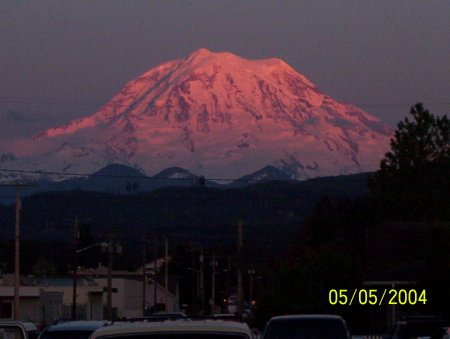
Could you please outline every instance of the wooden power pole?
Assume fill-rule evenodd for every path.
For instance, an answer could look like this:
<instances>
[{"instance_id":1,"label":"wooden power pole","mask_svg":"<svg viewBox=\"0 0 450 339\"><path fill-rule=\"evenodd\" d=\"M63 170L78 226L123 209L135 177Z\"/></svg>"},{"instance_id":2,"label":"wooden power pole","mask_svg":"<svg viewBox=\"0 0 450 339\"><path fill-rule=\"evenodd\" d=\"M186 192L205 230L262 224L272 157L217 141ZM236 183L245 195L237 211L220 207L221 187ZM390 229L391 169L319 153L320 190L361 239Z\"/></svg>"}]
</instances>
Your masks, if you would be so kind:
<instances>
[{"instance_id":1,"label":"wooden power pole","mask_svg":"<svg viewBox=\"0 0 450 339\"><path fill-rule=\"evenodd\" d=\"M201 314L204 315L205 313L205 306L204 301L205 297L204 292L204 256L203 249L201 249L199 258L200 264L199 276L200 282L200 296Z\"/></svg>"},{"instance_id":2,"label":"wooden power pole","mask_svg":"<svg viewBox=\"0 0 450 339\"><path fill-rule=\"evenodd\" d=\"M108 246L108 264L107 285L107 314L108 320L112 320L113 319L112 310L112 279L113 257L113 252L114 250L113 245L113 241L112 236L109 237Z\"/></svg>"},{"instance_id":3,"label":"wooden power pole","mask_svg":"<svg viewBox=\"0 0 450 339\"><path fill-rule=\"evenodd\" d=\"M157 289L158 285L157 280L157 273L158 267L157 262L158 258L158 254L157 239L155 235L154 240L154 256L153 254L154 265L153 288L154 286L153 293L154 302L153 305L153 312L157 312Z\"/></svg>"},{"instance_id":4,"label":"wooden power pole","mask_svg":"<svg viewBox=\"0 0 450 339\"><path fill-rule=\"evenodd\" d=\"M215 284L216 266L216 260L215 253L213 253L212 262L212 267L211 286L211 314L213 315L215 312Z\"/></svg>"},{"instance_id":5,"label":"wooden power pole","mask_svg":"<svg viewBox=\"0 0 450 339\"><path fill-rule=\"evenodd\" d=\"M77 253L79 242L80 237L79 228L79 218L75 216L74 225L74 257L72 277L72 320L76 320L77 308L77 283L78 257L78 251Z\"/></svg>"},{"instance_id":6,"label":"wooden power pole","mask_svg":"<svg viewBox=\"0 0 450 339\"><path fill-rule=\"evenodd\" d=\"M240 318L243 313L244 301L244 297L243 274L243 221L240 219L238 222L238 226L237 249L237 313Z\"/></svg>"},{"instance_id":7,"label":"wooden power pole","mask_svg":"<svg viewBox=\"0 0 450 339\"><path fill-rule=\"evenodd\" d=\"M165 266L165 280L164 278L165 284L165 295L164 293L165 310L166 312L169 311L168 304L168 280L168 259L169 261L168 254L168 239L166 235L165 240L165 260L164 258Z\"/></svg>"},{"instance_id":8,"label":"wooden power pole","mask_svg":"<svg viewBox=\"0 0 450 339\"><path fill-rule=\"evenodd\" d=\"M142 316L145 316L146 306L146 287L147 281L146 262L146 240L144 236L143 238L142 257L142 265L143 263L142 272Z\"/></svg>"},{"instance_id":9,"label":"wooden power pole","mask_svg":"<svg viewBox=\"0 0 450 339\"><path fill-rule=\"evenodd\" d=\"M15 229L15 268L14 283L15 281L14 288L14 320L20 320L20 212L21 208L20 191L20 186L16 186L16 204L15 208L16 212Z\"/></svg>"},{"instance_id":10,"label":"wooden power pole","mask_svg":"<svg viewBox=\"0 0 450 339\"><path fill-rule=\"evenodd\" d=\"M13 316L14 320L20 320L20 212L21 208L20 189L22 187L29 187L36 186L33 184L1 184L0 186L9 187L15 187L15 223L14 248L15 252L14 257L14 293Z\"/></svg>"}]
</instances>

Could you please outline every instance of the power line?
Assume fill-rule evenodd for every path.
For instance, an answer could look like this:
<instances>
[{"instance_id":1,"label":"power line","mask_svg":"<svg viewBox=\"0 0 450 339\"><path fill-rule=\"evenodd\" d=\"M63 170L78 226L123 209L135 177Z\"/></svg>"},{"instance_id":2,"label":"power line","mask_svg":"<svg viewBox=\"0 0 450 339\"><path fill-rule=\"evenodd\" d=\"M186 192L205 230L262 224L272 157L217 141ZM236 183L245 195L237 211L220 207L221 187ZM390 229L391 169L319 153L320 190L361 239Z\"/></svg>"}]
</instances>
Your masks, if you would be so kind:
<instances>
[{"instance_id":1,"label":"power line","mask_svg":"<svg viewBox=\"0 0 450 339\"><path fill-rule=\"evenodd\" d=\"M48 97L46 98L32 97L10 96L0 96L0 103L6 104L11 103L41 104L54 104L77 105L102 105L106 103L104 101L92 100L75 99L67 98L52 98ZM352 105L362 107L391 107L412 106L412 103L400 102L392 102L388 103L364 103L358 104L356 103ZM431 105L436 106L449 106L450 102L424 102L427 106Z\"/></svg>"},{"instance_id":2,"label":"power line","mask_svg":"<svg viewBox=\"0 0 450 339\"><path fill-rule=\"evenodd\" d=\"M374 103L364 103L360 104L351 104L357 107L371 108L374 107L402 107L406 106L411 107L411 103L378 103L380 104ZM425 102L424 105L427 106L450 106L450 102Z\"/></svg>"},{"instance_id":3,"label":"power line","mask_svg":"<svg viewBox=\"0 0 450 339\"><path fill-rule=\"evenodd\" d=\"M130 200L137 201L153 201L151 200L160 201L163 199L170 199L180 201L191 201L208 202L211 197L192 197L190 196L182 197L172 195L162 196L159 195L155 196L138 196L138 197L131 195L126 197L130 197ZM292 201L294 200L303 201L304 196L266 196L268 197L263 197L264 201ZM117 201L115 202L123 201L123 195L118 195L113 197L85 197L85 201ZM41 199L56 201L64 201L79 200L79 197L46 196L38 198ZM231 198L218 198L214 196L215 201L228 202ZM0 199L13 199L13 196L0 196ZM346 196L359 196L362 194L353 194L347 193ZM150 193L148 192L139 192L142 193ZM50 193L48 192L40 192L43 193ZM91 191L84 191L87 192L93 192Z\"/></svg>"},{"instance_id":4,"label":"power line","mask_svg":"<svg viewBox=\"0 0 450 339\"><path fill-rule=\"evenodd\" d=\"M102 105L106 103L103 101L94 101L74 99L62 98L45 98L29 97L7 96L0 96L0 104L8 104L12 103L21 104L46 104L63 105L86 106Z\"/></svg>"},{"instance_id":5,"label":"power line","mask_svg":"<svg viewBox=\"0 0 450 339\"><path fill-rule=\"evenodd\" d=\"M50 175L57 175L79 177L96 177L119 178L133 179L148 180L169 180L190 181L201 178L200 177L182 178L172 178L152 177L148 176L124 175L102 174L90 174L84 173L62 172L51 171L35 170L28 170L10 169L0 168L0 171L6 172L19 173L31 174ZM212 181L241 182L268 182L275 181L272 179L257 179L251 180L247 179L213 178L205 178L205 180ZM298 180L290 179L288 180L281 180L284 182L299 182Z\"/></svg>"}]
</instances>

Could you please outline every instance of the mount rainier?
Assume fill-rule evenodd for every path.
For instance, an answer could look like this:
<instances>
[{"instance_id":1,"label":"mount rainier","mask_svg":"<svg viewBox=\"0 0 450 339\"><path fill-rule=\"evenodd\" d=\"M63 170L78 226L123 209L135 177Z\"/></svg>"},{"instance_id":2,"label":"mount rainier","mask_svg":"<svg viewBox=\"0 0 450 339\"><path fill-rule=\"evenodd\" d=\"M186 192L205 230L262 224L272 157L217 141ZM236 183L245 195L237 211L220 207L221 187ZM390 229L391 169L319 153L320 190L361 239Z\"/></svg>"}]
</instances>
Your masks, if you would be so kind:
<instances>
[{"instance_id":1,"label":"mount rainier","mask_svg":"<svg viewBox=\"0 0 450 339\"><path fill-rule=\"evenodd\" d=\"M33 137L33 149L23 154L2 150L0 157L1 168L77 173L92 173L112 163L125 164L151 176L169 167L179 167L207 178L224 178L235 179L269 166L281 169L289 178L298 180L321 176L348 174L375 170L384 154L388 150L392 129L357 107L336 101L322 92L309 80L279 59L248 60L227 52L215 53L201 48L184 59L171 61L154 68L127 83L113 98L96 113L44 131ZM15 174L4 172L2 180L13 180ZM53 176L52 180L60 180L64 177Z\"/></svg>"}]
</instances>

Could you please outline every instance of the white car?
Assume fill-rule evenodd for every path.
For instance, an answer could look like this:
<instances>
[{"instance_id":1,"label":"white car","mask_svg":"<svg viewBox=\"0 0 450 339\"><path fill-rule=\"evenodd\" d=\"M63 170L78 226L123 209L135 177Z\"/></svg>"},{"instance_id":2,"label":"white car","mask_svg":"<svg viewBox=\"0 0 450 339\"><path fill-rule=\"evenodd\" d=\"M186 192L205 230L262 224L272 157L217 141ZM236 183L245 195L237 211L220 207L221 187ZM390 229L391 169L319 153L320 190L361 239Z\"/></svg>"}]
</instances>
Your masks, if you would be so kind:
<instances>
[{"instance_id":1,"label":"white car","mask_svg":"<svg viewBox=\"0 0 450 339\"><path fill-rule=\"evenodd\" d=\"M148 323L144 322L139 322L123 323L98 329L91 335L90 339L254 339L254 335L250 328L245 324L232 322L207 320L189 322L177 320L178 321L169 321Z\"/></svg>"}]
</instances>

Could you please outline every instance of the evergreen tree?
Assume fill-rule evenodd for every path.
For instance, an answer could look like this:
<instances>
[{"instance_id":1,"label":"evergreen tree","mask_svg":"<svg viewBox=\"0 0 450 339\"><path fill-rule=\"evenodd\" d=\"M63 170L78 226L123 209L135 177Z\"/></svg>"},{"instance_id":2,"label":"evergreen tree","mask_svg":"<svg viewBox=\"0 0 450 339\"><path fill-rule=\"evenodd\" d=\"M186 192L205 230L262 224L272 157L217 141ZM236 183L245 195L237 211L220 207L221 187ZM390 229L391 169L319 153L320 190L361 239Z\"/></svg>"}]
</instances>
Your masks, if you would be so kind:
<instances>
[{"instance_id":1,"label":"evergreen tree","mask_svg":"<svg viewBox=\"0 0 450 339\"><path fill-rule=\"evenodd\" d=\"M421 105L423 104L419 103L412 107L410 112L412 120L407 117L399 123L393 139L391 139L391 151L387 153L381 163L376 177L372 179L370 185L373 195L380 204L386 218L393 220L438 221L449 220L449 214L450 168L450 149L449 145L450 123L446 115L437 118Z\"/></svg>"}]
</instances>

